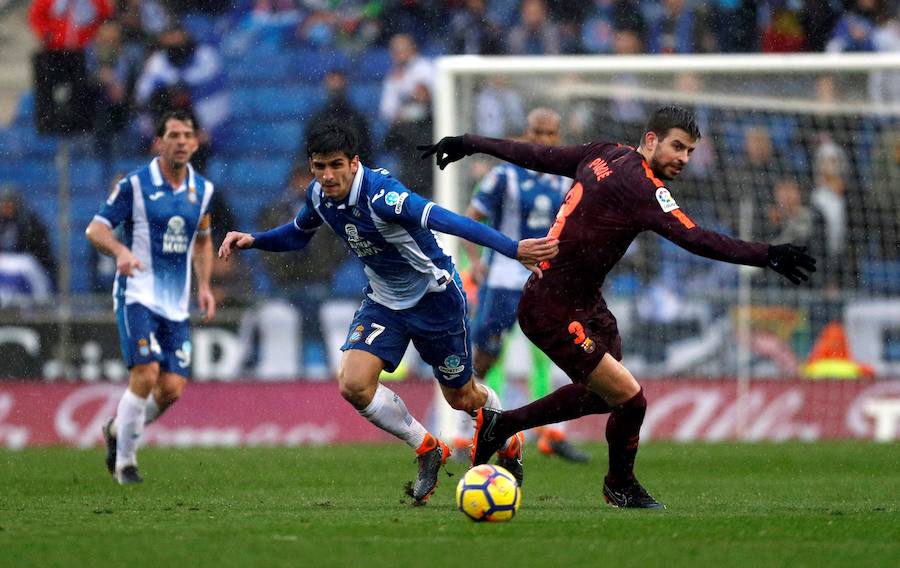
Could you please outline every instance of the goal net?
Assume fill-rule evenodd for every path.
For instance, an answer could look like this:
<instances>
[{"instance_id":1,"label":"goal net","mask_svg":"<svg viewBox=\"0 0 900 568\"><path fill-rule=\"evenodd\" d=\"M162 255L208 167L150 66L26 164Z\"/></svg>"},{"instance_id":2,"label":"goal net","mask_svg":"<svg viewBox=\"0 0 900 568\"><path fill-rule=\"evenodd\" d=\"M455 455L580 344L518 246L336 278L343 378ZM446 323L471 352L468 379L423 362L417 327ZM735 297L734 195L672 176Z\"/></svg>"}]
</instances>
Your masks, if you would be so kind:
<instances>
[{"instance_id":1,"label":"goal net","mask_svg":"<svg viewBox=\"0 0 900 568\"><path fill-rule=\"evenodd\" d=\"M435 137L471 132L500 137L520 136L528 110L543 105L561 113L564 144L609 140L637 146L647 115L662 104L678 104L694 110L703 136L685 172L669 186L679 205L701 225L747 240L807 245L820 266L809 285L795 287L772 272L710 261L690 254L654 234L641 235L605 283L604 294L620 325L626 365L639 377L775 379L835 377L900 377L900 54L859 55L487 58L467 56L442 58L438 63ZM437 201L455 210L463 210L480 178L494 164L484 157L473 157L434 173ZM505 358L527 372L530 354ZM849 353L842 350L841 339L849 341Z\"/></svg>"}]
</instances>

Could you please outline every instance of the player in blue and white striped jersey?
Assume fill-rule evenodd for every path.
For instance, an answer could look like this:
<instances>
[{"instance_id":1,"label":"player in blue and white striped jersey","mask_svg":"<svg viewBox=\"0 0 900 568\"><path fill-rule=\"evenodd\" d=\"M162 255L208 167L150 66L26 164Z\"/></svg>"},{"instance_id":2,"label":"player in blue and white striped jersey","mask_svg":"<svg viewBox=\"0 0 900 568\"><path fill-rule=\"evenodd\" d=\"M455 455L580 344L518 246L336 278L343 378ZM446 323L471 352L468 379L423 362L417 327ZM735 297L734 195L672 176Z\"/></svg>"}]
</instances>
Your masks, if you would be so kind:
<instances>
[{"instance_id":1,"label":"player in blue and white striped jersey","mask_svg":"<svg viewBox=\"0 0 900 568\"><path fill-rule=\"evenodd\" d=\"M465 215L477 221L487 221L489 225L514 238L532 238L547 235L566 194L574 182L565 176L534 171L514 164L503 163L496 166L482 179ZM474 356L473 363L475 373L486 380L502 396L505 378L501 370L495 367L500 357L505 337L516 322L518 304L530 273L519 264L487 249L481 256L475 245L466 243L472 279L479 287L479 299L473 329ZM548 146L558 146L561 141L561 116L551 109L540 107L529 112L523 140ZM590 459L589 455L575 447L566 439L563 423L538 429L537 445L542 454L558 456L568 461L585 462ZM541 398L551 391L551 361L535 347L533 351L534 362L530 385L533 399ZM472 435L465 435L455 441L468 443ZM469 422L463 419L461 426Z\"/></svg>"},{"instance_id":2,"label":"player in blue and white striped jersey","mask_svg":"<svg viewBox=\"0 0 900 568\"><path fill-rule=\"evenodd\" d=\"M119 182L86 231L88 239L99 251L116 259L117 272L113 290L115 310L123 357L130 371L129 386L119 403L116 415L103 429L107 445L107 467L121 485L142 482L137 469L136 449L144 425L155 420L180 397L191 370L191 345L189 319L192 264L198 280L198 303L206 322L214 317L216 304L209 287L213 254L208 207L213 193L213 184L194 171L189 162L197 146L193 121L189 114L176 111L164 115L157 126L155 144L159 156L148 165L131 173ZM117 239L112 230L123 224L123 241Z\"/></svg>"},{"instance_id":3,"label":"player in blue and white striped jersey","mask_svg":"<svg viewBox=\"0 0 900 568\"><path fill-rule=\"evenodd\" d=\"M219 250L219 256L227 259L235 249L256 248L269 251L287 251L303 249L319 227L326 223L364 263L369 282L364 299L350 326L338 375L341 395L373 424L407 442L418 454L419 472L410 494L418 505L427 502L437 483L438 472L450 453L448 446L429 433L408 411L400 397L377 380L383 370L394 371L411 340L424 361L431 365L446 399L453 408L472 413L480 407L499 408L499 401L493 392L472 381L471 349L465 295L451 258L444 252L434 231L457 235L517 259L534 272L541 273L535 262L556 256L557 240L545 238L514 241L499 232L440 207L410 191L384 169L371 169L361 164L354 131L341 122L319 124L307 134L307 155L315 179L308 188L306 203L293 222L263 233L229 232Z\"/></svg>"}]
</instances>

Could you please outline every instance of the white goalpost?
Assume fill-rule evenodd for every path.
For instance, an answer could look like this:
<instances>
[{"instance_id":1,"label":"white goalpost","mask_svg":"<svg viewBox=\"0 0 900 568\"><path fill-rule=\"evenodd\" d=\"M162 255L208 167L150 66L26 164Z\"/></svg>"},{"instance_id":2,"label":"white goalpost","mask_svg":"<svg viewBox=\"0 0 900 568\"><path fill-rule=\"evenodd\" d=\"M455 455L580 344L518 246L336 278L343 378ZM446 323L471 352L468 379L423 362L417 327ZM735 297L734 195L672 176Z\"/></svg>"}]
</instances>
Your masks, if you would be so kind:
<instances>
[{"instance_id":1,"label":"white goalpost","mask_svg":"<svg viewBox=\"0 0 900 568\"><path fill-rule=\"evenodd\" d=\"M434 139L469 132L514 137L522 131L500 129L484 111L483 100L497 91L520 101L525 111L537 105L555 108L563 117L563 138L566 145L605 139L637 146L644 118L657 106L674 103L694 109L704 137L684 175L671 183L677 201L703 225L744 239L768 242L801 241L818 253L820 271L811 285L793 289L757 269L740 269L688 259L655 236L641 236L606 283L604 294L618 318L626 349L626 363L638 377L735 378L739 394L738 433L751 411L749 392L752 381L816 376L810 362L825 326L836 322L846 330L858 370L867 365L879 377L900 377L900 323L887 316L860 325L859 313L895 314L900 296L900 53L842 54L649 56L443 57L438 59L434 99ZM455 211L462 211L490 161L476 156L434 172L436 202Z\"/></svg>"}]
</instances>

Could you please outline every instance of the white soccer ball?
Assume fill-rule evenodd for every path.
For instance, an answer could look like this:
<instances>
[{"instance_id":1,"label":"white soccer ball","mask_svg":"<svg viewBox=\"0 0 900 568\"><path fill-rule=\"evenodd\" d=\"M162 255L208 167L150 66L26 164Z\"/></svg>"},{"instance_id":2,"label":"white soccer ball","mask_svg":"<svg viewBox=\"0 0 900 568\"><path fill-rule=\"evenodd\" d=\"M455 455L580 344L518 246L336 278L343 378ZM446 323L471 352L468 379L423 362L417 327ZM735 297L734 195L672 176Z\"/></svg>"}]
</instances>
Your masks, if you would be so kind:
<instances>
[{"instance_id":1,"label":"white soccer ball","mask_svg":"<svg viewBox=\"0 0 900 568\"><path fill-rule=\"evenodd\" d=\"M503 467L486 464L472 467L462 478L457 486L456 501L458 509L474 522L504 522L512 519L518 510L521 502L521 492L512 474Z\"/></svg>"}]
</instances>

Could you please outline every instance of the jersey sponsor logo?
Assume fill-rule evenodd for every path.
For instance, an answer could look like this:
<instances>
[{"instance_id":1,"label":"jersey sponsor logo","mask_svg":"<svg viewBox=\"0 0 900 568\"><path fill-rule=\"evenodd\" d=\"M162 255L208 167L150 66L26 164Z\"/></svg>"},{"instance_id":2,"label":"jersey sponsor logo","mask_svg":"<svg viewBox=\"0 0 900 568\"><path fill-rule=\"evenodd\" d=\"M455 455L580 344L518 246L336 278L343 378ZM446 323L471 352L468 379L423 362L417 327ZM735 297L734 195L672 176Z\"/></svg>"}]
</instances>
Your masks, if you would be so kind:
<instances>
[{"instance_id":1,"label":"jersey sponsor logo","mask_svg":"<svg viewBox=\"0 0 900 568\"><path fill-rule=\"evenodd\" d=\"M381 249L367 240L359 236L358 230L355 225L349 223L345 225L344 230L347 237L347 241L349 245L354 252L359 257L369 256L377 254Z\"/></svg>"},{"instance_id":2,"label":"jersey sponsor logo","mask_svg":"<svg viewBox=\"0 0 900 568\"><path fill-rule=\"evenodd\" d=\"M168 253L183 254L187 252L189 244L189 240L185 228L186 223L183 217L179 216L174 216L169 219L166 230L163 236L163 245L162 247L163 253Z\"/></svg>"},{"instance_id":3,"label":"jersey sponsor logo","mask_svg":"<svg viewBox=\"0 0 900 568\"><path fill-rule=\"evenodd\" d=\"M671 195L668 189L664 187L661 187L656 190L656 199L663 211L667 213L680 208Z\"/></svg>"},{"instance_id":4,"label":"jersey sponsor logo","mask_svg":"<svg viewBox=\"0 0 900 568\"><path fill-rule=\"evenodd\" d=\"M166 194L162 191L158 191L151 194L147 197L152 201L156 201L164 196Z\"/></svg>"},{"instance_id":5,"label":"jersey sponsor logo","mask_svg":"<svg viewBox=\"0 0 900 568\"><path fill-rule=\"evenodd\" d=\"M398 201L400 197L399 192L391 191L385 195L384 199L386 204L390 206L394 206Z\"/></svg>"},{"instance_id":6,"label":"jersey sponsor logo","mask_svg":"<svg viewBox=\"0 0 900 568\"><path fill-rule=\"evenodd\" d=\"M461 365L461 357L454 354L445 358L443 365L438 367L439 371L444 374L446 380L451 380L456 377L447 377L447 375L454 375L458 376L465 369L465 365Z\"/></svg>"},{"instance_id":7,"label":"jersey sponsor logo","mask_svg":"<svg viewBox=\"0 0 900 568\"><path fill-rule=\"evenodd\" d=\"M609 167L606 161L602 158L597 158L590 163L589 166L593 172L597 180L600 181L612 174L612 170Z\"/></svg>"},{"instance_id":8,"label":"jersey sponsor logo","mask_svg":"<svg viewBox=\"0 0 900 568\"><path fill-rule=\"evenodd\" d=\"M402 212L402 208L405 201L410 195L406 192L401 193L397 202L394 207L394 211L398 216Z\"/></svg>"}]
</instances>

